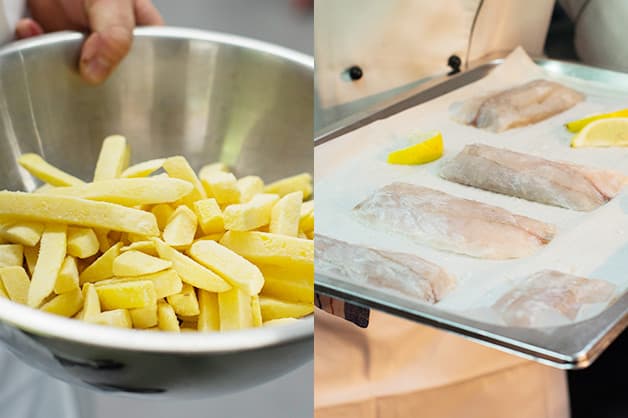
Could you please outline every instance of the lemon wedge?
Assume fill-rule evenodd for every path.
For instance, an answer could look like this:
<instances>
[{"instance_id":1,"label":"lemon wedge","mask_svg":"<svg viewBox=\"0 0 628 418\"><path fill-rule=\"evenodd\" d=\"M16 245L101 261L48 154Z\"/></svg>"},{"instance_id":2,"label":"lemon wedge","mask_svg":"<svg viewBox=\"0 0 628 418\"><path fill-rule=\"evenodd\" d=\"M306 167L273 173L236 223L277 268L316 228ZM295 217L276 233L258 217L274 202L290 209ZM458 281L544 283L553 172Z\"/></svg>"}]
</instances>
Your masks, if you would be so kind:
<instances>
[{"instance_id":1,"label":"lemon wedge","mask_svg":"<svg viewBox=\"0 0 628 418\"><path fill-rule=\"evenodd\" d=\"M574 137L571 142L571 147L609 147L628 146L628 117L624 118L617 118L601 119L590 123L576 135Z\"/></svg>"},{"instance_id":2,"label":"lemon wedge","mask_svg":"<svg viewBox=\"0 0 628 418\"><path fill-rule=\"evenodd\" d=\"M595 121L603 119L614 118L624 118L628 117L628 109L623 109L618 111L607 113L594 115L584 118L568 122L565 126L570 132L577 133L581 131L585 127L589 124Z\"/></svg>"},{"instance_id":3,"label":"lemon wedge","mask_svg":"<svg viewBox=\"0 0 628 418\"><path fill-rule=\"evenodd\" d=\"M408 147L391 152L388 156L387 162L391 164L416 165L428 163L438 159L443 155L444 149L443 141L441 133L437 131L411 136L410 139L415 143Z\"/></svg>"}]
</instances>

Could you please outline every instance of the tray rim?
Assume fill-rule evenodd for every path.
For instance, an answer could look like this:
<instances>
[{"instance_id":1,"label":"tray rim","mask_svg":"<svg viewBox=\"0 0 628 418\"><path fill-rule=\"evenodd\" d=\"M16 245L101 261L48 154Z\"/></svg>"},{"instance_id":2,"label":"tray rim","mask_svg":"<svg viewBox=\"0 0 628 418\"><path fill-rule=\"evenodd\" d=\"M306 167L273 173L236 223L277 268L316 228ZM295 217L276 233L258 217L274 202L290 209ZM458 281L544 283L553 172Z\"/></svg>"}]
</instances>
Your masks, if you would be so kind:
<instances>
[{"instance_id":1,"label":"tray rim","mask_svg":"<svg viewBox=\"0 0 628 418\"><path fill-rule=\"evenodd\" d=\"M533 329L500 326L467 319L460 315L438 309L434 306L422 304L392 295L387 292L364 287L316 273L315 278L315 292L342 299L363 307L374 309L453 333L487 346L553 367L568 370L585 368L591 365L624 330L628 325L628 292L624 292L614 303L595 317L577 323L556 328L549 334ZM471 65L469 69L452 76L438 77L367 110L343 119L330 126L314 139L314 148L374 122L383 119L467 85L482 78L504 61L506 53L498 53L487 57ZM588 66L582 64L544 58L533 58L534 62L550 74L573 77L591 81L612 82L615 88L619 85L628 91L628 74ZM526 341L516 332L535 336L532 341ZM551 335L550 344L543 344L541 335ZM573 340L575 336L584 337L584 341Z\"/></svg>"}]
</instances>

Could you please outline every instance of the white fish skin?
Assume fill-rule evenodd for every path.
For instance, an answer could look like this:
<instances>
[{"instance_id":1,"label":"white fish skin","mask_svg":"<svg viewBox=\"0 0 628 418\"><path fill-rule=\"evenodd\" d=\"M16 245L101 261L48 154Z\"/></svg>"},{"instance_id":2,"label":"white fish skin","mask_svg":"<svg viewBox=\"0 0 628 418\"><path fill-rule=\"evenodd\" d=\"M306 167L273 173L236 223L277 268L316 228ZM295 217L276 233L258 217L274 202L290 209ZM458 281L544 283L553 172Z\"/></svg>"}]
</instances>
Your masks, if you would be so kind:
<instances>
[{"instance_id":1,"label":"white fish skin","mask_svg":"<svg viewBox=\"0 0 628 418\"><path fill-rule=\"evenodd\" d=\"M505 294L493 305L493 309L498 312L508 325L526 327L544 327L560 325L562 323L574 321L583 305L588 304L609 302L616 291L616 285L603 280L580 277L552 270L543 270L529 276L520 284Z\"/></svg>"},{"instance_id":2,"label":"white fish skin","mask_svg":"<svg viewBox=\"0 0 628 418\"><path fill-rule=\"evenodd\" d=\"M584 100L584 95L574 90L555 82L539 79L499 92L472 98L460 104L456 104L453 108L452 118L458 122L494 132L501 132L509 129L533 124L565 111Z\"/></svg>"},{"instance_id":3,"label":"white fish skin","mask_svg":"<svg viewBox=\"0 0 628 418\"><path fill-rule=\"evenodd\" d=\"M455 157L441 166L440 175L444 179L469 186L537 202L580 211L588 211L596 209L616 196L628 182L628 177L620 173L607 170L600 170L570 163L553 161L530 155L480 144L473 144L467 146Z\"/></svg>"},{"instance_id":4,"label":"white fish skin","mask_svg":"<svg viewBox=\"0 0 628 418\"><path fill-rule=\"evenodd\" d=\"M431 304L437 303L441 299L456 286L456 280L439 266L412 254L389 252L351 244L320 235L315 235L315 267L317 272L344 279L355 283L366 284L382 289L387 290Z\"/></svg>"},{"instance_id":5,"label":"white fish skin","mask_svg":"<svg viewBox=\"0 0 628 418\"><path fill-rule=\"evenodd\" d=\"M553 238L555 231L554 226L529 218L514 214L504 209L475 201L456 197L443 192L411 184L396 182L380 188L369 197L354 208L355 215L367 225L384 231L400 234L438 249L464 254L479 258L494 259L503 259L518 258L531 255Z\"/></svg>"}]
</instances>

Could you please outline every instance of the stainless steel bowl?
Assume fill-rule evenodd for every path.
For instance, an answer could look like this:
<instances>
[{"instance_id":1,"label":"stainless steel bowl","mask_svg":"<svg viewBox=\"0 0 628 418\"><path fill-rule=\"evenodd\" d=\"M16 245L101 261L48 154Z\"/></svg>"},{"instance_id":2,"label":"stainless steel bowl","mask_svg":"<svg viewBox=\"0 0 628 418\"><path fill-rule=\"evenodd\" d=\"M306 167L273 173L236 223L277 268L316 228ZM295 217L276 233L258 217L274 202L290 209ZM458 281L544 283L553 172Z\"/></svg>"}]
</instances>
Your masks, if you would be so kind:
<instances>
[{"instance_id":1,"label":"stainless steel bowl","mask_svg":"<svg viewBox=\"0 0 628 418\"><path fill-rule=\"evenodd\" d=\"M18 167L15 158L25 152L38 152L52 163L82 178L91 178L102 138L115 132L126 136L132 145L134 161L179 154L186 156L195 167L219 159L233 166L237 175L258 174L269 180L313 169L312 117L313 89L313 60L306 56L264 43L228 35L176 28L138 28L132 51L110 79L100 87L89 86L80 79L76 67L83 36L77 33L57 33L13 44L0 51L0 188L30 190L37 186L33 178ZM213 395L250 387L286 373L313 358L313 317L289 325L224 333L192 333L178 334L125 330L92 325L39 312L0 298L0 337L12 352L25 362L67 382L107 391L192 397Z\"/></svg>"}]
</instances>

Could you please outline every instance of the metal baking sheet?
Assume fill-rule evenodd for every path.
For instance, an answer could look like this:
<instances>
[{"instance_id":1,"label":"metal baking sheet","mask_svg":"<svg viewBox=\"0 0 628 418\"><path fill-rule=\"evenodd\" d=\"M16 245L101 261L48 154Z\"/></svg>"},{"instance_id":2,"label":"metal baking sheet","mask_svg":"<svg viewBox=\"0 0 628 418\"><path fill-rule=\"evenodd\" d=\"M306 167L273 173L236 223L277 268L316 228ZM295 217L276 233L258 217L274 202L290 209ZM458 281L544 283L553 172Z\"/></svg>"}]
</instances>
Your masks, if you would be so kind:
<instances>
[{"instance_id":1,"label":"metal baking sheet","mask_svg":"<svg viewBox=\"0 0 628 418\"><path fill-rule=\"evenodd\" d=\"M461 314L443 310L436 306L421 304L372 288L366 288L316 273L316 291L347 300L354 303L393 314L456 333L484 344L553 366L565 369L583 368L591 364L624 329L628 323L628 294L624 293L618 300L599 315L587 320L551 329L535 329L517 328L491 324L474 320ZM502 65L504 59L496 59L477 66L463 73L445 80L434 80L417 92L368 115L361 115L360 120L348 120L331 128L327 133L315 139L316 147L381 119L385 119L413 107L437 98L483 78L493 69ZM539 59L535 61L548 75L563 76L610 85L616 90L628 93L628 75L560 61Z\"/></svg>"}]
</instances>

